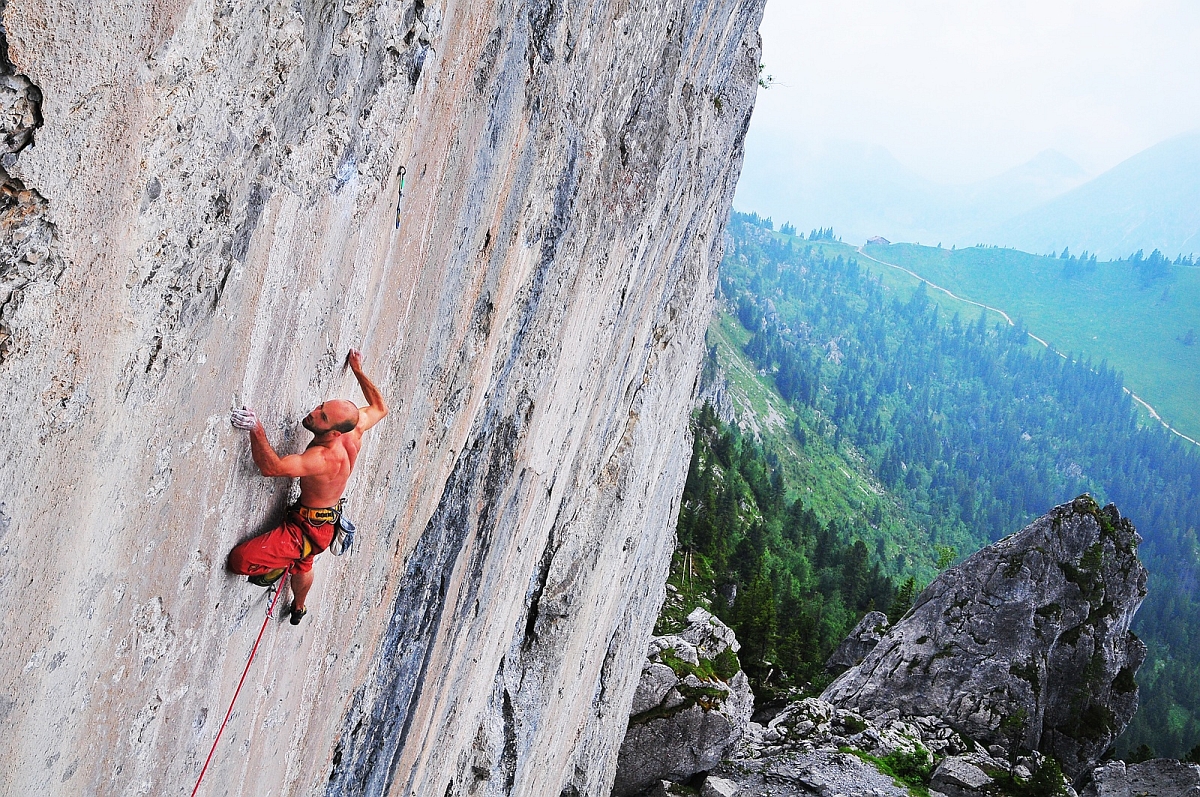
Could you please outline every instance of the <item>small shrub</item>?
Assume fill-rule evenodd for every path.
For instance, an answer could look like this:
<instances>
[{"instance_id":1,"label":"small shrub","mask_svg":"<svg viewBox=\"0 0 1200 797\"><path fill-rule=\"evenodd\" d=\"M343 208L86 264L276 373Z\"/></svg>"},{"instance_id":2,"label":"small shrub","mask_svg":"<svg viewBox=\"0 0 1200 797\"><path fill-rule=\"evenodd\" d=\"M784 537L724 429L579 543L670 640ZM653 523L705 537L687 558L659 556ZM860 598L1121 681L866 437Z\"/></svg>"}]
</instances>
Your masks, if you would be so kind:
<instances>
[{"instance_id":1,"label":"small shrub","mask_svg":"<svg viewBox=\"0 0 1200 797\"><path fill-rule=\"evenodd\" d=\"M681 679L690 674L697 674L698 668L675 655L674 651L670 649L666 649L659 653L659 657L663 664L666 664Z\"/></svg>"},{"instance_id":2,"label":"small shrub","mask_svg":"<svg viewBox=\"0 0 1200 797\"><path fill-rule=\"evenodd\" d=\"M1112 685L1114 690L1119 693L1127 693L1132 692L1137 689L1137 685L1132 667L1125 667L1120 670ZM1196 748L1200 751L1200 745Z\"/></svg>"},{"instance_id":3,"label":"small shrub","mask_svg":"<svg viewBox=\"0 0 1200 797\"><path fill-rule=\"evenodd\" d=\"M1157 757L1156 752L1147 744L1143 743L1126 759L1128 763L1133 764L1142 763Z\"/></svg>"},{"instance_id":4,"label":"small shrub","mask_svg":"<svg viewBox=\"0 0 1200 797\"><path fill-rule=\"evenodd\" d=\"M1061 768L1057 761L1051 758L1046 758L1029 780L1024 793L1025 797L1056 797L1067 794L1064 787L1063 774Z\"/></svg>"},{"instance_id":5,"label":"small shrub","mask_svg":"<svg viewBox=\"0 0 1200 797\"><path fill-rule=\"evenodd\" d=\"M887 765L893 775L910 786L921 786L929 783L933 768L928 755L920 750L910 752L896 751L882 758L882 762Z\"/></svg>"},{"instance_id":6,"label":"small shrub","mask_svg":"<svg viewBox=\"0 0 1200 797\"><path fill-rule=\"evenodd\" d=\"M1051 758L1046 758L1028 780L1017 777L1006 771L995 771L989 770L988 774L993 778L1000 794L1010 797L1063 797L1067 794L1061 768L1057 761Z\"/></svg>"},{"instance_id":7,"label":"small shrub","mask_svg":"<svg viewBox=\"0 0 1200 797\"><path fill-rule=\"evenodd\" d=\"M724 681L729 681L741 668L737 656L731 648L727 648L713 660L713 671L717 677Z\"/></svg>"},{"instance_id":8,"label":"small shrub","mask_svg":"<svg viewBox=\"0 0 1200 797\"><path fill-rule=\"evenodd\" d=\"M873 764L879 772L893 778L897 786L907 788L911 797L929 797L928 785L933 767L929 762L927 754L919 750L912 753L895 752L883 758L879 758L862 751L847 747L840 747L839 752L852 754L864 761Z\"/></svg>"},{"instance_id":9,"label":"small shrub","mask_svg":"<svg viewBox=\"0 0 1200 797\"><path fill-rule=\"evenodd\" d=\"M862 720L853 716L847 716L843 721L843 725L846 730L849 735L860 733L867 728L867 724Z\"/></svg>"}]
</instances>

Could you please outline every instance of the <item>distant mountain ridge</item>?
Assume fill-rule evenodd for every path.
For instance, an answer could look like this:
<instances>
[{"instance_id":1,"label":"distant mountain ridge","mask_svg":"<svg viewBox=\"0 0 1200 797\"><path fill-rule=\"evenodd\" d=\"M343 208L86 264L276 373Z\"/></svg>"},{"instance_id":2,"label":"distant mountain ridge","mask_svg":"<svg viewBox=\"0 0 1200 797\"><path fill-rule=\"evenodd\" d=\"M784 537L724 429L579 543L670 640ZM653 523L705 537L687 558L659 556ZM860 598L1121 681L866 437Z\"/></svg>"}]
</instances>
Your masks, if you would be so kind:
<instances>
[{"instance_id":1,"label":"distant mountain ridge","mask_svg":"<svg viewBox=\"0 0 1200 797\"><path fill-rule=\"evenodd\" d=\"M1166 140L1128 159L1098 177L1054 199L980 233L980 240L1038 253L1062 250L1065 246L1076 252L1086 249L1105 259L1120 258L1140 249L1148 253L1157 248L1169 257L1200 251L1200 131Z\"/></svg>"},{"instance_id":2,"label":"distant mountain ridge","mask_svg":"<svg viewBox=\"0 0 1200 797\"><path fill-rule=\"evenodd\" d=\"M883 147L846 141L793 149L787 156L760 161L750 150L735 204L796 225L799 229L830 226L846 241L862 241L879 234L890 240L962 246L993 244L1040 254L1088 250L1103 259L1121 259L1141 249L1147 255L1156 248L1173 260L1178 254L1200 253L1200 134L1200 130L1158 143L1092 179L1076 162L1056 150L1045 150L1027 162L994 177L960 187L935 183L910 171Z\"/></svg>"},{"instance_id":3,"label":"distant mountain ridge","mask_svg":"<svg viewBox=\"0 0 1200 797\"><path fill-rule=\"evenodd\" d=\"M1084 183L1089 176L1083 168L1061 152L1046 149L1027 162L988 179L964 185L944 185L926 179L909 170L885 148L860 142L832 141L813 147L798 146L782 157L758 158L749 150L735 205L771 214L779 221L791 220L801 228L832 225L845 240L862 240L878 234L893 240L966 245L981 242L975 236L979 231L1032 209Z\"/></svg>"}]
</instances>

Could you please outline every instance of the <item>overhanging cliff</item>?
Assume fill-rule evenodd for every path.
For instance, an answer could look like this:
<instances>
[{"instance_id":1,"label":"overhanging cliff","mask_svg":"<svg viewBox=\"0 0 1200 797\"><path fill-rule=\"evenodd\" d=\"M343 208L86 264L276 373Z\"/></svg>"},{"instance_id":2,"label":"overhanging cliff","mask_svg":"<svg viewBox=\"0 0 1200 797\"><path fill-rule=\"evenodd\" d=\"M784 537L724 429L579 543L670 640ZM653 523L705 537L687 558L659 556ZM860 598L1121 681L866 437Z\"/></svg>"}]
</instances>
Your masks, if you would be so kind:
<instances>
[{"instance_id":1,"label":"overhanging cliff","mask_svg":"<svg viewBox=\"0 0 1200 797\"><path fill-rule=\"evenodd\" d=\"M325 396L359 396L340 360L356 344L394 411L368 438L349 492L360 541L351 557L319 559L309 618L298 628L272 623L205 782L204 794L574 795L606 792L661 592L689 449L686 433L721 243L756 85L761 0L446 2L371 0L218 0L81 3L74 0L9 0L2 10L14 85L26 86L22 114L6 113L6 140L23 123L35 142L4 156L0 429L7 443L0 500L0 779L6 794L189 794L261 622L265 595L224 571L225 552L278 515L287 486L260 478L227 418L231 405L255 406L279 449L300 445L298 420Z\"/></svg>"}]
</instances>

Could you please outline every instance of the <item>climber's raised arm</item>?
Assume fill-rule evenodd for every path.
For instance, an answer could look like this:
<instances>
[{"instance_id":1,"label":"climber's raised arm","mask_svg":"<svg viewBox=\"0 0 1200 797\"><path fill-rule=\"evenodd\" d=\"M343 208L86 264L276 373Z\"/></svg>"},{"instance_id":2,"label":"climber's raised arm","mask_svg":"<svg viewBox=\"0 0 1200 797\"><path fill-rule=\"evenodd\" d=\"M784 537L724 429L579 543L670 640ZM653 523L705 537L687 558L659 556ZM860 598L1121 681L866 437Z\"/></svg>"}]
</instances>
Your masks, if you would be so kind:
<instances>
[{"instance_id":1,"label":"climber's raised arm","mask_svg":"<svg viewBox=\"0 0 1200 797\"><path fill-rule=\"evenodd\" d=\"M364 396L369 405L359 409L359 419L355 430L360 434L371 428L388 414L388 408L380 392L362 369L362 353L356 349L350 349L347 357L347 361L357 380Z\"/></svg>"}]
</instances>

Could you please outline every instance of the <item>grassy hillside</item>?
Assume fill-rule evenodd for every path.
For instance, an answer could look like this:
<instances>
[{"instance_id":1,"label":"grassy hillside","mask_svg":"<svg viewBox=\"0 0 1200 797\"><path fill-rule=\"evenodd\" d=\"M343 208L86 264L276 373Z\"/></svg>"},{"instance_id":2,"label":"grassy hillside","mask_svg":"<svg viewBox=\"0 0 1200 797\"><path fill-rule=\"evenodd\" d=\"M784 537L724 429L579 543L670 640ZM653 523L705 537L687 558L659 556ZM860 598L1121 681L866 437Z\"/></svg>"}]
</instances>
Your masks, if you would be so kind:
<instances>
[{"instance_id":1,"label":"grassy hillside","mask_svg":"<svg viewBox=\"0 0 1200 797\"><path fill-rule=\"evenodd\" d=\"M782 472L790 502L798 498L825 524L834 522L868 544L886 573L893 576L915 576L920 583L927 583L937 572L935 567L939 554L927 531L910 517L902 502L880 485L863 456L846 437L835 442L831 425L806 407L789 404L776 390L773 379L756 368L743 351L752 335L728 312L717 312L709 328L708 339L711 354L725 374L743 433L757 440Z\"/></svg>"},{"instance_id":2,"label":"grassy hillside","mask_svg":"<svg viewBox=\"0 0 1200 797\"><path fill-rule=\"evenodd\" d=\"M1165 276L1146 281L1129 261L1101 262L1084 267L1058 258L999 248L946 249L908 244L863 247L866 255L907 269L963 299L997 308L1060 352L1075 354L1096 363L1105 362L1123 375L1126 386L1156 409L1163 419L1184 434L1200 441L1200 267L1171 266ZM916 277L857 256L856 246L834 242L816 242L812 248L826 257L858 258L861 265L877 274L885 286L907 296L920 284ZM959 313L966 319L977 317L981 309L935 290L928 294L948 315ZM810 244L775 232L777 239L803 246ZM987 313L989 323L1003 320L996 313Z\"/></svg>"},{"instance_id":3,"label":"grassy hillside","mask_svg":"<svg viewBox=\"0 0 1200 797\"><path fill-rule=\"evenodd\" d=\"M913 245L869 246L863 251L874 258L904 267L962 297L999 308L1060 351L1078 354L1097 362L1104 360L1125 376L1126 385L1155 408L1167 422L1189 436L1200 439L1200 344L1185 344L1189 329L1200 335L1200 268L1177 266L1165 277L1144 282L1129 262L1102 262L1088 269L1071 269L1062 259L1031 255L1011 249L975 248L954 251ZM896 281L907 277L903 273L863 261Z\"/></svg>"}]
</instances>

